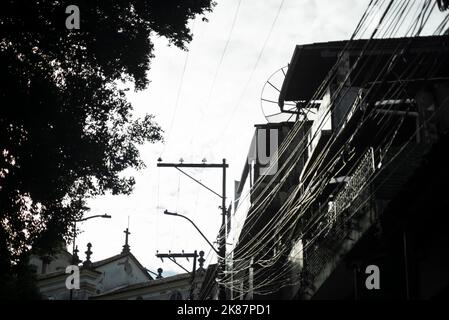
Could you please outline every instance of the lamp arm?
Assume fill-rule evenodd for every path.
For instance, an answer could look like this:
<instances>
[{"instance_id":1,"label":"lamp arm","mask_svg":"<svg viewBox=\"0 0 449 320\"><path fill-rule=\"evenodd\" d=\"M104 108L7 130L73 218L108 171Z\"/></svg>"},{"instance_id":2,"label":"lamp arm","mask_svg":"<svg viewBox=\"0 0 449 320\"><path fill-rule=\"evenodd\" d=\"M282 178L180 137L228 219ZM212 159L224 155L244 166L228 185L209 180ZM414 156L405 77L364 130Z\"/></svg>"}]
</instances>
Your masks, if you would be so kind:
<instances>
[{"instance_id":1,"label":"lamp arm","mask_svg":"<svg viewBox=\"0 0 449 320\"><path fill-rule=\"evenodd\" d=\"M206 241L209 245L216 253L218 256L219 254L218 250L214 247L206 237L196 225L192 220L185 216L180 214L178 214L176 215L182 217L190 222L196 229Z\"/></svg>"}]
</instances>

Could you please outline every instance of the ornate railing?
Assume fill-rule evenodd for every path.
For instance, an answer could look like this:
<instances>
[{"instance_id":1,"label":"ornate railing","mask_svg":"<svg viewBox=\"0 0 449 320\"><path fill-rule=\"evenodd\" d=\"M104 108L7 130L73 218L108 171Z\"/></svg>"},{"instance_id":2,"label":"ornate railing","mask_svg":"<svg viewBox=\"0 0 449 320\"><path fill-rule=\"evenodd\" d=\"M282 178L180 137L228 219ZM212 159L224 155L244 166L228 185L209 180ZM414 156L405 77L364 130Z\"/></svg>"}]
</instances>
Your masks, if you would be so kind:
<instances>
[{"instance_id":1,"label":"ornate railing","mask_svg":"<svg viewBox=\"0 0 449 320\"><path fill-rule=\"evenodd\" d=\"M335 197L332 210L329 213L331 222L333 221L335 222L337 217L347 208L352 205L354 205L353 201L357 198L359 194L368 182L368 180L374 172L374 156L373 149L369 148L368 150L362 158L352 174L344 187Z\"/></svg>"},{"instance_id":2,"label":"ornate railing","mask_svg":"<svg viewBox=\"0 0 449 320\"><path fill-rule=\"evenodd\" d=\"M363 156L347 180L345 185L337 194L321 218L320 227L316 230L316 234L312 238L313 243L309 245L305 251L304 264L304 278L310 280L317 276L326 264L332 260L340 250L343 242L347 237L352 223L358 212L362 212L364 205L369 205L370 188L369 187L370 179L375 170L373 149L371 147Z\"/></svg>"}]
</instances>

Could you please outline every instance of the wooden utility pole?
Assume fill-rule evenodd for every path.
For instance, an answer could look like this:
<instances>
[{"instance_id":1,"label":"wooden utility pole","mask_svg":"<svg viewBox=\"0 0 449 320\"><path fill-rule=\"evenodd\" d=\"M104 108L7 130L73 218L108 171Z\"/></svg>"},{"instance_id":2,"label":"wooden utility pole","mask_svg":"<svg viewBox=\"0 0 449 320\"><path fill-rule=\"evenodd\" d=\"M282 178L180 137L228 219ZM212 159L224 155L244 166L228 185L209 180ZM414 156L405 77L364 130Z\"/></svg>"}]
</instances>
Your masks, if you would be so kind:
<instances>
[{"instance_id":1,"label":"wooden utility pole","mask_svg":"<svg viewBox=\"0 0 449 320\"><path fill-rule=\"evenodd\" d=\"M190 300L194 300L194 284L196 272L196 263L198 256L196 249L193 253L163 253L162 254L158 253L155 255L163 261L163 258L167 258L172 261L179 265L176 261L175 259L178 258L185 258L188 260L189 258L193 258L193 265L192 276L190 294Z\"/></svg>"},{"instance_id":2,"label":"wooden utility pole","mask_svg":"<svg viewBox=\"0 0 449 320\"><path fill-rule=\"evenodd\" d=\"M227 213L226 204L226 169L230 166L226 163L226 159L223 159L222 163L214 164L209 164L204 161L201 163L162 163L160 162L156 165L159 167L173 167L182 173L202 186L221 198L222 199L222 203L221 207L222 211L222 221L221 228L219 234L219 245L218 252L219 276L219 280L223 280L226 267L226 217ZM221 195L205 185L201 182L179 168L222 168L222 193ZM226 300L226 293L224 285L219 285L219 300Z\"/></svg>"}]
</instances>

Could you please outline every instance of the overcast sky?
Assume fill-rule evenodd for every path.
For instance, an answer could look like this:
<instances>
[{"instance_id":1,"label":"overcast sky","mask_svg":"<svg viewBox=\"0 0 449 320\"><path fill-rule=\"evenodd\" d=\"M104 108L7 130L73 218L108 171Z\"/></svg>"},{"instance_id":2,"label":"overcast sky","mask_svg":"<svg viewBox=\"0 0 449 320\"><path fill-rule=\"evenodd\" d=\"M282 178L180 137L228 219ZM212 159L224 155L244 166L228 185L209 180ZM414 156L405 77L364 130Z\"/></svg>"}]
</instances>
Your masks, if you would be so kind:
<instances>
[{"instance_id":1,"label":"overcast sky","mask_svg":"<svg viewBox=\"0 0 449 320\"><path fill-rule=\"evenodd\" d=\"M82 232L77 238L81 259L85 258L86 243L91 241L94 261L106 258L121 252L125 237L124 230L127 226L129 217L131 251L144 266L154 271L159 267L163 267L165 275L183 272L178 266L167 260L163 262L155 257L156 249L160 252L188 252L204 250L207 254L211 251L208 245L187 221L177 217L163 215L163 210L176 211L191 218L211 241L215 241L221 222L220 210L221 200L215 195L181 174L175 168L156 168L159 155L166 162L177 162L182 157L185 162L200 162L205 157L209 163L220 163L224 157L230 164L227 182L228 196L234 193L234 180L239 180L254 129L254 124L266 122L261 111L260 97L263 85L273 72L289 63L296 44L349 39L369 0L340 0L336 1L314 0L217 0L218 4L212 13L208 15L209 22L203 22L200 17L192 23L193 40L188 47L188 53L169 45L165 39L154 37L155 53L148 76L151 82L147 89L139 93L129 92L129 99L133 105L137 116L149 113L156 115L156 120L165 131L166 144L145 145L141 149L142 157L148 168L138 172L126 171L137 179L135 189L131 196L103 196L89 201L91 211L85 215L109 213L113 219L94 219L78 224ZM221 193L221 169L185 170L216 191ZM187 268L191 270L191 262L178 260ZM208 254L208 262L216 262L214 254Z\"/></svg>"}]
</instances>

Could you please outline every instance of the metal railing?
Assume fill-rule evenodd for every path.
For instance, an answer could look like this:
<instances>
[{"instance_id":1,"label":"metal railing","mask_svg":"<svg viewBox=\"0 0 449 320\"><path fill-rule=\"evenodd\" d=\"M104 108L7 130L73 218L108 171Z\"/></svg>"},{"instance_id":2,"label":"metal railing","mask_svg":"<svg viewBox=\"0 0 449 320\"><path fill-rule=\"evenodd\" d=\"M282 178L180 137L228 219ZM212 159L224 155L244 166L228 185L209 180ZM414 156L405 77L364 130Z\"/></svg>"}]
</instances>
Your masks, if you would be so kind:
<instances>
[{"instance_id":1,"label":"metal railing","mask_svg":"<svg viewBox=\"0 0 449 320\"><path fill-rule=\"evenodd\" d=\"M329 203L329 207L324 213L321 218L320 227L315 231L316 235L312 237L314 243L306 248L304 260L303 278L308 282L312 281L323 269L330 261L334 260L336 256L341 249L342 244L348 236L357 215L357 213L363 212L364 205L370 205L366 201L370 195L370 179L375 170L373 149L371 147L362 157L357 165L350 175L344 187L338 192L333 201Z\"/></svg>"}]
</instances>

